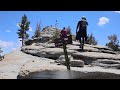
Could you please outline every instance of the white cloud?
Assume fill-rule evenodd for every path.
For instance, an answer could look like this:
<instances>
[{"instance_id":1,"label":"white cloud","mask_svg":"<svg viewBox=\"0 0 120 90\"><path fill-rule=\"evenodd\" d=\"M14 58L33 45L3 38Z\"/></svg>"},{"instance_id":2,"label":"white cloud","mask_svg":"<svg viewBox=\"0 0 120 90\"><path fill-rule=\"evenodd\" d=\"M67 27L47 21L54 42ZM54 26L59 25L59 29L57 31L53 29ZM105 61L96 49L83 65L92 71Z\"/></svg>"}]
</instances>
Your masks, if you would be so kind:
<instances>
[{"instance_id":1,"label":"white cloud","mask_svg":"<svg viewBox=\"0 0 120 90\"><path fill-rule=\"evenodd\" d=\"M18 48L12 48L12 50L16 50Z\"/></svg>"},{"instance_id":2,"label":"white cloud","mask_svg":"<svg viewBox=\"0 0 120 90\"><path fill-rule=\"evenodd\" d=\"M20 40L18 38L18 42L8 41L4 41L0 40L0 47L3 48L18 48L22 45Z\"/></svg>"},{"instance_id":3,"label":"white cloud","mask_svg":"<svg viewBox=\"0 0 120 90\"><path fill-rule=\"evenodd\" d=\"M19 41L19 38L17 42L9 41L4 41L0 40L0 48L2 48L3 52L2 54L4 55L5 54L17 49L21 47L21 43L22 44L20 40Z\"/></svg>"},{"instance_id":4,"label":"white cloud","mask_svg":"<svg viewBox=\"0 0 120 90\"><path fill-rule=\"evenodd\" d=\"M115 13L119 13L120 15L120 11L114 11Z\"/></svg>"},{"instance_id":5,"label":"white cloud","mask_svg":"<svg viewBox=\"0 0 120 90\"><path fill-rule=\"evenodd\" d=\"M105 24L109 23L109 19L105 17L103 17L99 18L99 20L98 25L101 26L105 25Z\"/></svg>"},{"instance_id":6,"label":"white cloud","mask_svg":"<svg viewBox=\"0 0 120 90\"><path fill-rule=\"evenodd\" d=\"M17 47L19 47L23 44L22 43L20 40L22 39L18 39Z\"/></svg>"},{"instance_id":7,"label":"white cloud","mask_svg":"<svg viewBox=\"0 0 120 90\"><path fill-rule=\"evenodd\" d=\"M11 42L7 41L4 41L0 40L0 47L5 48L9 48L14 46L16 44L14 42L10 41Z\"/></svg>"},{"instance_id":8,"label":"white cloud","mask_svg":"<svg viewBox=\"0 0 120 90\"><path fill-rule=\"evenodd\" d=\"M7 30L4 32L11 32L11 30Z\"/></svg>"}]
</instances>

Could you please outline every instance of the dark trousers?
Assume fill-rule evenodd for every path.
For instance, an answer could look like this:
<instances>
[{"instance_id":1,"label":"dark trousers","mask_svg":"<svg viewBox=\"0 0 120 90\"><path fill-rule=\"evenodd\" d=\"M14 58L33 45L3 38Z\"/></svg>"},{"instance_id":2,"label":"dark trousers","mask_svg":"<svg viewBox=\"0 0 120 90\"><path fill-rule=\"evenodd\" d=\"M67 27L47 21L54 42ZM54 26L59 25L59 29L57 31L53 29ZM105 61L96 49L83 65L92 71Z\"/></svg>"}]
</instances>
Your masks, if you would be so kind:
<instances>
[{"instance_id":1,"label":"dark trousers","mask_svg":"<svg viewBox=\"0 0 120 90\"><path fill-rule=\"evenodd\" d=\"M78 33L79 33L79 41L81 44L81 38L82 40L83 45L85 40L86 42L87 40L87 32L86 28L81 28Z\"/></svg>"}]
</instances>

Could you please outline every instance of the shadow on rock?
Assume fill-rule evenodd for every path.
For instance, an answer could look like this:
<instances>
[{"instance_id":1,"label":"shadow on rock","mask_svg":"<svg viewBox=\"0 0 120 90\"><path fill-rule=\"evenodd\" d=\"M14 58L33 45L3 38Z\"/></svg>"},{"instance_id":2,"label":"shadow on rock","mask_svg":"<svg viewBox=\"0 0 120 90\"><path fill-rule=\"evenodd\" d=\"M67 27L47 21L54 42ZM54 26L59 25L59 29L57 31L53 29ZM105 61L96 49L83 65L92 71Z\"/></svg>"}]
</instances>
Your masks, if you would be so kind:
<instances>
[{"instance_id":1,"label":"shadow on rock","mask_svg":"<svg viewBox=\"0 0 120 90\"><path fill-rule=\"evenodd\" d=\"M80 72L76 71L43 71L39 72L34 72L29 74L25 76L22 76L18 75L17 79L120 79L120 75L114 74L115 73L100 72L82 72L78 71Z\"/></svg>"}]
</instances>

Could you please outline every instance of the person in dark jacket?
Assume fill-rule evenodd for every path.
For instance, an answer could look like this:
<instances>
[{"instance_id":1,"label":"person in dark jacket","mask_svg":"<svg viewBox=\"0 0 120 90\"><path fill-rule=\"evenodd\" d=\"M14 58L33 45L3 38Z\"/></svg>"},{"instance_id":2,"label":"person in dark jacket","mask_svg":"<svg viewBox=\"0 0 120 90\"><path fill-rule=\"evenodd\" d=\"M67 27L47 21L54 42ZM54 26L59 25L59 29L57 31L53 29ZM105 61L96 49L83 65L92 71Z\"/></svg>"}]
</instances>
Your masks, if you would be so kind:
<instances>
[{"instance_id":1,"label":"person in dark jacket","mask_svg":"<svg viewBox=\"0 0 120 90\"><path fill-rule=\"evenodd\" d=\"M85 16L84 17L83 15L82 20L79 21L76 28L76 36L78 39L80 43L80 48L81 46L81 42L82 44L81 39L82 39L84 45L84 38L86 43L87 39L87 29L88 23ZM79 32L78 30L79 28Z\"/></svg>"}]
</instances>

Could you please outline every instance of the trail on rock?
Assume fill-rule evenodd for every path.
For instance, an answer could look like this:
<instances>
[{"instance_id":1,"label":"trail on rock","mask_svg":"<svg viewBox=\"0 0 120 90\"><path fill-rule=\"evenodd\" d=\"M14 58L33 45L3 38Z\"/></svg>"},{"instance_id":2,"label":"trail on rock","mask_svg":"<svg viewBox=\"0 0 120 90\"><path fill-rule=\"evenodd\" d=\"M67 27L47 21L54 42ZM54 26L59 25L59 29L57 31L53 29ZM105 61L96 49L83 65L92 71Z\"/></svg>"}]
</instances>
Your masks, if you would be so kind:
<instances>
[{"instance_id":1,"label":"trail on rock","mask_svg":"<svg viewBox=\"0 0 120 90\"><path fill-rule=\"evenodd\" d=\"M18 79L17 76L23 77L28 74L33 72L43 72L47 70L47 72L49 71L53 71L53 72L57 70L60 71L65 71L67 70L65 65L58 65L55 61L62 55L64 55L63 50L62 48L55 47L53 43L40 43L36 45L35 44L30 46L26 46L22 48L22 52L21 49L18 49L10 53L5 55L5 58L1 61L0 62L0 79ZM120 69L119 71L120 65L120 54L109 49L105 47L100 46L96 46L90 45L85 44L85 48L84 51L79 51L79 43L74 43L71 45L67 45L68 53L69 56L70 54L73 58L73 61L77 63L76 65L81 63L80 59L81 60L85 62L85 63L84 67L71 67L71 71L75 71L79 73L81 79L85 75L88 77L94 74L95 76L99 76L99 74L103 75L104 76L99 78L105 78L104 75L106 75L106 79L109 75L112 75L108 78L113 78L114 75L114 78L120 78ZM49 74L46 73L46 71L44 75L48 75L46 76L51 77L51 73ZM62 77L58 77L61 78L63 78L63 74ZM57 74L55 73L55 75L59 75ZM87 71L87 75L86 73ZM42 77L41 75L40 77ZM94 78L93 76L92 78Z\"/></svg>"},{"instance_id":2,"label":"trail on rock","mask_svg":"<svg viewBox=\"0 0 120 90\"><path fill-rule=\"evenodd\" d=\"M16 79L18 74L18 73L23 65L24 64L28 61L32 60L39 59L39 57L37 57L30 55L24 53L19 50L21 49L18 49L10 53L5 55L5 58L1 61L0 62L0 79Z\"/></svg>"}]
</instances>

